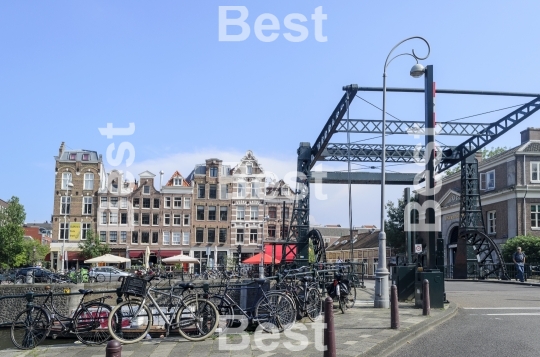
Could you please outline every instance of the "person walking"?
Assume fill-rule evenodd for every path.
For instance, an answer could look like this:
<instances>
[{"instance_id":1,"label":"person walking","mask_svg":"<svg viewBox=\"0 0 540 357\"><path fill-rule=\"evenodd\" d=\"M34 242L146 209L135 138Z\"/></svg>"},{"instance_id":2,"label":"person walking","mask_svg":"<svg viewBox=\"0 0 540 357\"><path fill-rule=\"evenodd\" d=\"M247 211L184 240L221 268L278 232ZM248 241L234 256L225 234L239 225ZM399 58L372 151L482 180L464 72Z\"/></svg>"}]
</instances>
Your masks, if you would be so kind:
<instances>
[{"instance_id":1,"label":"person walking","mask_svg":"<svg viewBox=\"0 0 540 357\"><path fill-rule=\"evenodd\" d=\"M524 282L524 266L526 257L525 254L521 251L521 247L516 247L516 251L513 255L513 261L516 266L517 275L517 279L518 279L522 282Z\"/></svg>"}]
</instances>

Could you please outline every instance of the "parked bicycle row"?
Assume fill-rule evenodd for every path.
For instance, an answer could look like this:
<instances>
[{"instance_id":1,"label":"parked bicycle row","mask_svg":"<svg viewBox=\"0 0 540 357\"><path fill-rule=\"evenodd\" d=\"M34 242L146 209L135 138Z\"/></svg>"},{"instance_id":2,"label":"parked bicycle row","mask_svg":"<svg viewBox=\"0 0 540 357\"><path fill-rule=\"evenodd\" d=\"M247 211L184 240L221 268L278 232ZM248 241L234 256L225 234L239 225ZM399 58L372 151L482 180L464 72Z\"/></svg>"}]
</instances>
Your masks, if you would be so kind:
<instances>
[{"instance_id":1,"label":"parked bicycle row","mask_svg":"<svg viewBox=\"0 0 540 357\"><path fill-rule=\"evenodd\" d=\"M92 290L78 290L83 295L73 316L63 316L55 306L52 292L48 293L44 302L38 305L31 304L17 315L11 326L11 339L16 348L31 349L37 346L49 335L75 335L80 342L91 345L104 343L111 337L123 343L134 343L153 336L165 337L172 333L177 333L188 340L200 341L216 334L225 334L230 328L247 325L258 326L267 332L279 332L291 328L297 319L307 318L314 322L321 317L323 297L327 294L334 298L343 313L354 305L356 298L356 287L352 279L347 278L345 268L325 266L326 269L313 270L308 268L289 269L274 277L253 279L250 284L235 281L231 274L223 278L221 284L197 286L192 282L175 282L170 275L148 274L144 276L126 276L121 278L122 284L118 292L120 299L115 307L104 303L112 296L104 296L84 301L93 294ZM242 289L250 289L254 292L248 303L241 303L238 297ZM332 280L328 282L328 273L333 273Z\"/></svg>"}]
</instances>

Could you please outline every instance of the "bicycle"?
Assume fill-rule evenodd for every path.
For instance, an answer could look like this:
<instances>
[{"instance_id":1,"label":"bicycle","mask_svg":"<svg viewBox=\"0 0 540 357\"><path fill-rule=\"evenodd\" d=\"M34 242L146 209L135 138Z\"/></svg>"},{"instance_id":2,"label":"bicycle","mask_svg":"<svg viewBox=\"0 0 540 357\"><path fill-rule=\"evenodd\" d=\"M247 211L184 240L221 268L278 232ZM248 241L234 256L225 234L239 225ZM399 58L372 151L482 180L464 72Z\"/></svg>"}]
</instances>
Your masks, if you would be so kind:
<instances>
[{"instance_id":1,"label":"bicycle","mask_svg":"<svg viewBox=\"0 0 540 357\"><path fill-rule=\"evenodd\" d=\"M228 294L228 290L238 290L242 288L230 288L229 280L226 281L225 289L222 294L213 294L209 295L209 300L213 302L217 307L221 316L220 327L223 334L235 321L235 315L242 315L250 323L257 322L265 332L272 332L277 327L278 331L281 332L292 327L295 321L296 309L291 298L282 292L278 291L273 291L267 292L263 289L263 285L267 282L266 278L252 280L258 285L258 290L262 295L256 303L254 307L250 307L245 310L237 304L233 298Z\"/></svg>"},{"instance_id":2,"label":"bicycle","mask_svg":"<svg viewBox=\"0 0 540 357\"><path fill-rule=\"evenodd\" d=\"M218 326L219 314L216 306L207 300L199 298L197 294L185 296L172 294L176 287L186 290L193 290L195 286L191 283L180 283L175 286L171 285L168 293L162 292L151 286L150 282L158 276L153 275L142 278L134 277L127 277L123 280L121 289L126 299L115 307L109 316L108 327L111 336L119 342L127 344L138 342L147 336L154 322L154 316L158 316L156 321L164 324L162 334L168 336L171 328L177 329L181 336L192 341L201 341L212 335ZM167 297L169 302L167 308L162 308L150 293L159 294Z\"/></svg>"},{"instance_id":3,"label":"bicycle","mask_svg":"<svg viewBox=\"0 0 540 357\"><path fill-rule=\"evenodd\" d=\"M285 275L282 282L278 283L278 289L283 289L293 300L297 313L297 318L300 319L306 316L312 321L320 319L322 312L322 297L317 285L312 276L306 274L310 272L303 272L304 268L284 270ZM298 284L297 280L298 275L304 275L300 277L301 284ZM290 284L285 280L291 280Z\"/></svg>"},{"instance_id":4,"label":"bicycle","mask_svg":"<svg viewBox=\"0 0 540 357\"><path fill-rule=\"evenodd\" d=\"M103 302L112 296L106 296L84 302L85 297L93 293L93 291L80 289L79 292L83 295L73 316L74 317L67 317L58 312L55 305L52 291L49 292L45 300L41 305L29 307L18 314L12 323L10 336L13 344L20 349L32 349L38 346L54 329L55 335L75 334L78 340L83 343L89 345L97 345L106 342L110 337L107 327L107 322L112 308Z\"/></svg>"},{"instance_id":5,"label":"bicycle","mask_svg":"<svg viewBox=\"0 0 540 357\"><path fill-rule=\"evenodd\" d=\"M334 274L334 278L332 283L327 284L326 288L329 296L338 301L339 308L344 315L345 310L353 307L356 299L356 291L355 287L351 285L348 279L343 279L342 269Z\"/></svg>"}]
</instances>

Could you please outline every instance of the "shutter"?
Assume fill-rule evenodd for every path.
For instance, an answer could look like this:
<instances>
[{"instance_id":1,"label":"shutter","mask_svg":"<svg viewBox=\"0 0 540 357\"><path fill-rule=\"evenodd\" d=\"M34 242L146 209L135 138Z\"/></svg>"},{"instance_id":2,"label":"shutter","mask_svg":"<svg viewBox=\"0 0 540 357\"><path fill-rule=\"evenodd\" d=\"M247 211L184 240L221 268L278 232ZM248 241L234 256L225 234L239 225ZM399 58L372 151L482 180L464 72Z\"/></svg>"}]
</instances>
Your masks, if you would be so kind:
<instances>
[{"instance_id":1,"label":"shutter","mask_svg":"<svg viewBox=\"0 0 540 357\"><path fill-rule=\"evenodd\" d=\"M481 173L480 176L480 190L485 190L486 188L486 175L485 173Z\"/></svg>"}]
</instances>

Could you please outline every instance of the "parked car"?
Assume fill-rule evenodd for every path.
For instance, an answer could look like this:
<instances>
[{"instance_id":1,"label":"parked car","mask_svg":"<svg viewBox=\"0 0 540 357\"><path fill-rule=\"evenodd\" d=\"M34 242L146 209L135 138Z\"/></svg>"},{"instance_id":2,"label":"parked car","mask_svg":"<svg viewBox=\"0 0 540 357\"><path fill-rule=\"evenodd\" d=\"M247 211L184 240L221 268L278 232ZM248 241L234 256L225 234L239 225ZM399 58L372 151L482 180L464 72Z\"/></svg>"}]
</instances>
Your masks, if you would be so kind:
<instances>
[{"instance_id":1,"label":"parked car","mask_svg":"<svg viewBox=\"0 0 540 357\"><path fill-rule=\"evenodd\" d=\"M93 282L116 281L121 277L131 276L131 274L127 272L119 270L115 267L109 266L103 266L99 267L95 267L90 269L89 273L90 281Z\"/></svg>"},{"instance_id":2,"label":"parked car","mask_svg":"<svg viewBox=\"0 0 540 357\"><path fill-rule=\"evenodd\" d=\"M30 267L26 268L22 268L17 271L15 279L15 283L25 283L29 272L32 271L33 279L34 283L63 283L68 282L68 279L59 274L57 274L49 270L43 268L37 267Z\"/></svg>"}]
</instances>

